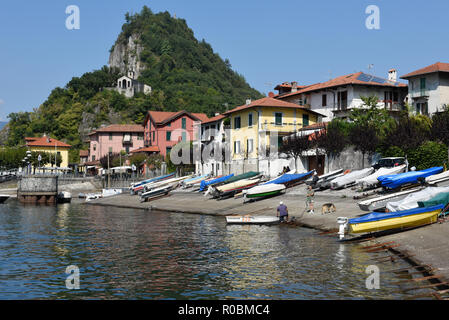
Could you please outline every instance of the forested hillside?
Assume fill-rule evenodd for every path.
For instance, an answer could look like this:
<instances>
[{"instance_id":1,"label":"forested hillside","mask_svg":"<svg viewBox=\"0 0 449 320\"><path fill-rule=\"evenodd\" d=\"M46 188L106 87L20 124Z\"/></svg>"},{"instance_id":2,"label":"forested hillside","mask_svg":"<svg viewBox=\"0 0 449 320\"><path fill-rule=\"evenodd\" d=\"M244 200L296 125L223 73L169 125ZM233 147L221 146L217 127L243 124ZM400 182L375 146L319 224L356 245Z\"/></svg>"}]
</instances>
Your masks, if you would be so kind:
<instances>
[{"instance_id":1,"label":"forested hillside","mask_svg":"<svg viewBox=\"0 0 449 320\"><path fill-rule=\"evenodd\" d=\"M140 47L139 54L135 54L140 68L138 80L151 86L153 90L150 95L138 94L132 98L128 98L116 92L102 89L114 86L117 79L122 75L126 75L128 70L133 68L132 63L126 57L116 66L105 66L98 70L86 73L80 77L75 77L63 88L54 88L46 101L32 112L17 112L9 115L10 122L3 130L3 143L12 146L23 144L24 136L39 136L45 133L64 141L74 146L71 154L74 161L78 150L86 146L87 133L103 124L116 123L141 123L148 110L159 110L174 111L183 109L193 112L204 112L210 116L217 112L221 112L231 107L245 103L246 98L261 98L261 94L247 84L244 78L232 69L229 61L221 58L204 40L198 41L184 19L172 18L168 12L154 14L147 6L138 14L125 16L126 21L118 38L111 50L111 55L131 38Z\"/></svg>"}]
</instances>

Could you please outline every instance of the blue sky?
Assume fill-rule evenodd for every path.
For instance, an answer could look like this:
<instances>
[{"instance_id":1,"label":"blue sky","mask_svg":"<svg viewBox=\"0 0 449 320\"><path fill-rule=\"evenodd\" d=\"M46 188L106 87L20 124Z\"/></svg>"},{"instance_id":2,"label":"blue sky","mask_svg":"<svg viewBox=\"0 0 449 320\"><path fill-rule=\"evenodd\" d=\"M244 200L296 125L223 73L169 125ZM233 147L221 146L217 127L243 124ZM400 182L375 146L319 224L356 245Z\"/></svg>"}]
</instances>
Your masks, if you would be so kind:
<instances>
[{"instance_id":1,"label":"blue sky","mask_svg":"<svg viewBox=\"0 0 449 320\"><path fill-rule=\"evenodd\" d=\"M0 71L0 120L5 120L10 112L31 111L45 101L52 89L58 86L62 87L73 77L100 68L108 62L109 51L121 29L125 12L138 13L145 4L154 12L167 11L186 20L198 39L205 39L222 58L228 58L235 70L244 76L250 85L262 92L267 93L279 82L297 80L301 85L325 81L330 78L358 71L368 71L368 64L374 65L371 73L385 77L389 68L397 68L400 75L437 62L449 62L448 22L449 0L414 1L406 0L343 0L288 1L242 0L157 0L151 1L129 0L57 0L27 1L3 1L0 5ZM369 30L364 26L367 15L364 11L368 5L377 5L380 10L380 30ZM80 9L80 30L66 30L65 23L67 16L65 10L68 5L77 5Z\"/></svg>"}]
</instances>

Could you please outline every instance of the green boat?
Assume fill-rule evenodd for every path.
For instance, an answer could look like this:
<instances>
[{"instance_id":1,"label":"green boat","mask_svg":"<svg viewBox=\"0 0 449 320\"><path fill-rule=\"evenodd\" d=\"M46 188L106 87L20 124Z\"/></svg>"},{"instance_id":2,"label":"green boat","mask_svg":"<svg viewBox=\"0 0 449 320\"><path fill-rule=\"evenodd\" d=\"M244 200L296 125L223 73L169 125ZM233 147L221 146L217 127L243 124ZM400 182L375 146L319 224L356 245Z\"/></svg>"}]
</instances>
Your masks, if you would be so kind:
<instances>
[{"instance_id":1,"label":"green boat","mask_svg":"<svg viewBox=\"0 0 449 320\"><path fill-rule=\"evenodd\" d=\"M231 177L231 178L226 180L223 184L227 184L235 182L243 179L247 179L261 175L261 173L259 172L250 171L250 172L245 173Z\"/></svg>"}]
</instances>

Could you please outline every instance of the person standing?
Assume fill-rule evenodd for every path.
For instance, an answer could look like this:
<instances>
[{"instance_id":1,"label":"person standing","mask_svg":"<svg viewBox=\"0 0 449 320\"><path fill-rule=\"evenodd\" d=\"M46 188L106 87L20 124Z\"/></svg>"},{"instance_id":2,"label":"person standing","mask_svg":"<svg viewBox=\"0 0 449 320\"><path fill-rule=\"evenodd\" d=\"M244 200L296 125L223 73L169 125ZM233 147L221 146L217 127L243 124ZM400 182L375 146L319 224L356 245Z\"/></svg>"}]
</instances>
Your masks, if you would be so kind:
<instances>
[{"instance_id":1,"label":"person standing","mask_svg":"<svg viewBox=\"0 0 449 320\"><path fill-rule=\"evenodd\" d=\"M277 216L279 217L279 221L282 222L287 222L288 220L288 209L286 205L285 206L281 200L280 203L280 204L277 209Z\"/></svg>"},{"instance_id":2,"label":"person standing","mask_svg":"<svg viewBox=\"0 0 449 320\"><path fill-rule=\"evenodd\" d=\"M314 212L314 192L311 185L310 187L309 185L306 200L306 205L309 209L308 210L309 213L313 214Z\"/></svg>"}]
</instances>

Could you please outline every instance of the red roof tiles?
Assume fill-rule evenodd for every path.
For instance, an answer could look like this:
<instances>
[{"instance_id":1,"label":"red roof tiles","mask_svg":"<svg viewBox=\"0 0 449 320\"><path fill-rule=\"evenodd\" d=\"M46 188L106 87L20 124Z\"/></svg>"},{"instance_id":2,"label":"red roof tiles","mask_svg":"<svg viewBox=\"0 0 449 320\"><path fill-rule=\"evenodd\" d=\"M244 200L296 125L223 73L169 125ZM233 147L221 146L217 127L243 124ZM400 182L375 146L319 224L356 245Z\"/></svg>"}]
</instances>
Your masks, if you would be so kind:
<instances>
[{"instance_id":1,"label":"red roof tiles","mask_svg":"<svg viewBox=\"0 0 449 320\"><path fill-rule=\"evenodd\" d=\"M201 123L204 124L218 121L223 119L227 117L226 116L222 114L215 116L211 118L208 118L210 119Z\"/></svg>"},{"instance_id":2,"label":"red roof tiles","mask_svg":"<svg viewBox=\"0 0 449 320\"><path fill-rule=\"evenodd\" d=\"M88 155L89 151L87 150L79 150L79 156L82 157L88 157Z\"/></svg>"},{"instance_id":3,"label":"red roof tiles","mask_svg":"<svg viewBox=\"0 0 449 320\"><path fill-rule=\"evenodd\" d=\"M171 121L175 119L184 114L190 116L195 119L193 120L198 120L202 122L209 120L209 119L206 114L202 113L191 113L184 110L180 110L182 111L174 112L152 111L148 111L147 115L145 118L144 123L146 123L148 117L151 117L156 124L157 125L166 123Z\"/></svg>"},{"instance_id":4,"label":"red roof tiles","mask_svg":"<svg viewBox=\"0 0 449 320\"><path fill-rule=\"evenodd\" d=\"M111 125L97 129L90 133L88 134L90 135L94 134L97 132L119 132L130 133L134 132L139 133L143 133L145 128L141 125L135 124L111 124Z\"/></svg>"},{"instance_id":5,"label":"red roof tiles","mask_svg":"<svg viewBox=\"0 0 449 320\"><path fill-rule=\"evenodd\" d=\"M254 101L249 104L242 105L224 113L224 115L228 115L234 112L240 111L246 109L254 107L277 107L292 108L303 109L307 110L312 113L320 115L322 115L305 107L300 105L288 102L287 102L269 97L264 97L266 98L259 99Z\"/></svg>"},{"instance_id":6,"label":"red roof tiles","mask_svg":"<svg viewBox=\"0 0 449 320\"><path fill-rule=\"evenodd\" d=\"M406 79L411 77L430 73L439 72L449 72L449 63L444 63L438 62L434 64L417 70L407 74L403 76L401 76L402 79Z\"/></svg>"},{"instance_id":7,"label":"red roof tiles","mask_svg":"<svg viewBox=\"0 0 449 320\"><path fill-rule=\"evenodd\" d=\"M44 136L45 137L35 138L29 137L25 138L26 144L27 146L46 147L64 147L69 148L72 146L70 145L58 140Z\"/></svg>"},{"instance_id":8,"label":"red roof tiles","mask_svg":"<svg viewBox=\"0 0 449 320\"><path fill-rule=\"evenodd\" d=\"M150 147L145 147L137 149L130 151L130 153L134 153L147 152L160 152L160 150L158 146L148 146Z\"/></svg>"}]
</instances>

